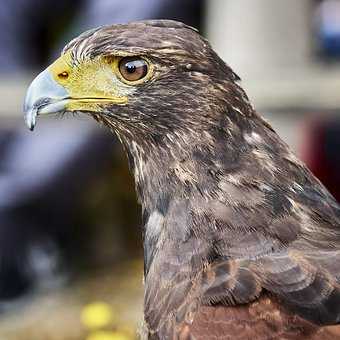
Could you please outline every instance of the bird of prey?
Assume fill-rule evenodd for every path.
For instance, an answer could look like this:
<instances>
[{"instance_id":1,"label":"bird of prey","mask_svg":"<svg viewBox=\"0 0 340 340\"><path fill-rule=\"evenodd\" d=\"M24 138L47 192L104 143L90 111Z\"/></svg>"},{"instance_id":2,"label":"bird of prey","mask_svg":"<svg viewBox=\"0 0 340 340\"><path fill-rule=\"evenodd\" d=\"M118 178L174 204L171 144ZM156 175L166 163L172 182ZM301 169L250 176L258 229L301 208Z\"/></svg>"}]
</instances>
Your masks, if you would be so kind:
<instances>
[{"instance_id":1,"label":"bird of prey","mask_svg":"<svg viewBox=\"0 0 340 340\"><path fill-rule=\"evenodd\" d=\"M271 127L254 109L240 85L238 76L217 55L206 40L194 29L178 22L165 20L150 20L97 28L84 33L70 42L55 62L36 77L29 87L24 104L27 125L33 130L37 115L61 112L80 112L88 114L114 131L125 148L136 185L137 195L143 211L144 272L145 286L143 336L148 339L210 340L233 339L340 339L338 327L327 327L340 322L340 207L323 185L292 152Z\"/></svg>"}]
</instances>

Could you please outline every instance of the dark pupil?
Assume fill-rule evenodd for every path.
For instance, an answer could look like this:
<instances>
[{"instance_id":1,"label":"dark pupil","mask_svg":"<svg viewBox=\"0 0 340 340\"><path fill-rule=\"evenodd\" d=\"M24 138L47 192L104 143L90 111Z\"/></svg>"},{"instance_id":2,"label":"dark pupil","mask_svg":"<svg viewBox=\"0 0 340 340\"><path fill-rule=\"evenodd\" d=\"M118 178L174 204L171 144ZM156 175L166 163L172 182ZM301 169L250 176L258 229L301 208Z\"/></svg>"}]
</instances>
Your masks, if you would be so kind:
<instances>
[{"instance_id":1,"label":"dark pupil","mask_svg":"<svg viewBox=\"0 0 340 340\"><path fill-rule=\"evenodd\" d=\"M130 74L135 72L136 71L136 67L131 61L129 64L128 62L125 66L127 72L130 73Z\"/></svg>"}]
</instances>

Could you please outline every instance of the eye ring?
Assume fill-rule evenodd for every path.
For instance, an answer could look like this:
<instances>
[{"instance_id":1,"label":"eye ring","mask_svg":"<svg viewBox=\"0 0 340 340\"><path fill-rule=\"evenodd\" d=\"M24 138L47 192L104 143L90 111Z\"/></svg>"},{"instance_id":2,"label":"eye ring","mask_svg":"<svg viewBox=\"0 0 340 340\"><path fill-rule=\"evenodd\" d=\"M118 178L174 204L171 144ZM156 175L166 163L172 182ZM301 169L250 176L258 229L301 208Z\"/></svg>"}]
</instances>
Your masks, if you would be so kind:
<instances>
[{"instance_id":1,"label":"eye ring","mask_svg":"<svg viewBox=\"0 0 340 340\"><path fill-rule=\"evenodd\" d=\"M119 73L123 80L129 83L134 83L138 82L142 80L148 75L149 71L149 66L148 62L144 59L140 57L124 57L119 61L118 68Z\"/></svg>"},{"instance_id":2,"label":"eye ring","mask_svg":"<svg viewBox=\"0 0 340 340\"><path fill-rule=\"evenodd\" d=\"M58 78L65 80L69 77L69 73L66 71L62 71L64 72L60 72L58 75Z\"/></svg>"}]
</instances>

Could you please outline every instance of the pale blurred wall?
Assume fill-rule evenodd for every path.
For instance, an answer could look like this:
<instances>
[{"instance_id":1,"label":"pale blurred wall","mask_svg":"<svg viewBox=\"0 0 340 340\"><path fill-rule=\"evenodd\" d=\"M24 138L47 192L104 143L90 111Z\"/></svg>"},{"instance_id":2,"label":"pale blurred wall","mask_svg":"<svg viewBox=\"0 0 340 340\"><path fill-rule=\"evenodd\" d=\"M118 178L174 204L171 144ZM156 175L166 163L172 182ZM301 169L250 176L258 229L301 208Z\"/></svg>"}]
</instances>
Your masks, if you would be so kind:
<instances>
[{"instance_id":1,"label":"pale blurred wall","mask_svg":"<svg viewBox=\"0 0 340 340\"><path fill-rule=\"evenodd\" d=\"M215 0L208 2L208 9L206 22L208 37L221 56L225 60L243 76L257 76L269 72L277 72L286 69L306 67L310 61L312 40L311 35L311 23L312 13L310 0L286 0L282 1L262 0Z\"/></svg>"},{"instance_id":2,"label":"pale blurred wall","mask_svg":"<svg viewBox=\"0 0 340 340\"><path fill-rule=\"evenodd\" d=\"M227 62L242 79L242 84L258 111L265 115L279 133L298 153L301 149L304 137L301 131L305 124L315 112L325 113L332 110L337 110L340 106L340 66L321 63L315 56L314 18L316 1L310 0L286 0L282 1L264 0L214 0L207 1L206 30L208 38L223 60Z\"/></svg>"}]
</instances>

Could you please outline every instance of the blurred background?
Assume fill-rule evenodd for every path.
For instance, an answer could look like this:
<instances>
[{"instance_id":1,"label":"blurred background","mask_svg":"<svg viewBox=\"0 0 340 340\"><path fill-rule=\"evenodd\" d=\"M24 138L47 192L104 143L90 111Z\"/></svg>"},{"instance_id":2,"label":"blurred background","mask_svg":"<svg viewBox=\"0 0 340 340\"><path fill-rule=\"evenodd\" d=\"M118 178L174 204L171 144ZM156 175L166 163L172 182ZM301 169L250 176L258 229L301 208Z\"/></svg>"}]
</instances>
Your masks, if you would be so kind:
<instances>
[{"instance_id":1,"label":"blurred background","mask_svg":"<svg viewBox=\"0 0 340 340\"><path fill-rule=\"evenodd\" d=\"M142 309L142 249L140 229L141 221L139 208L136 203L133 180L128 171L126 159L115 137L86 117L59 119L40 119L33 134L26 129L22 116L22 102L28 85L35 75L57 57L65 43L85 30L99 25L145 19L165 18L179 20L197 28L206 36L223 59L241 76L243 85L259 112L263 113L286 141L339 200L340 192L340 0L216 0L212 1L186 0L66 0L0 0L0 340L124 340L135 339Z\"/></svg>"}]
</instances>

